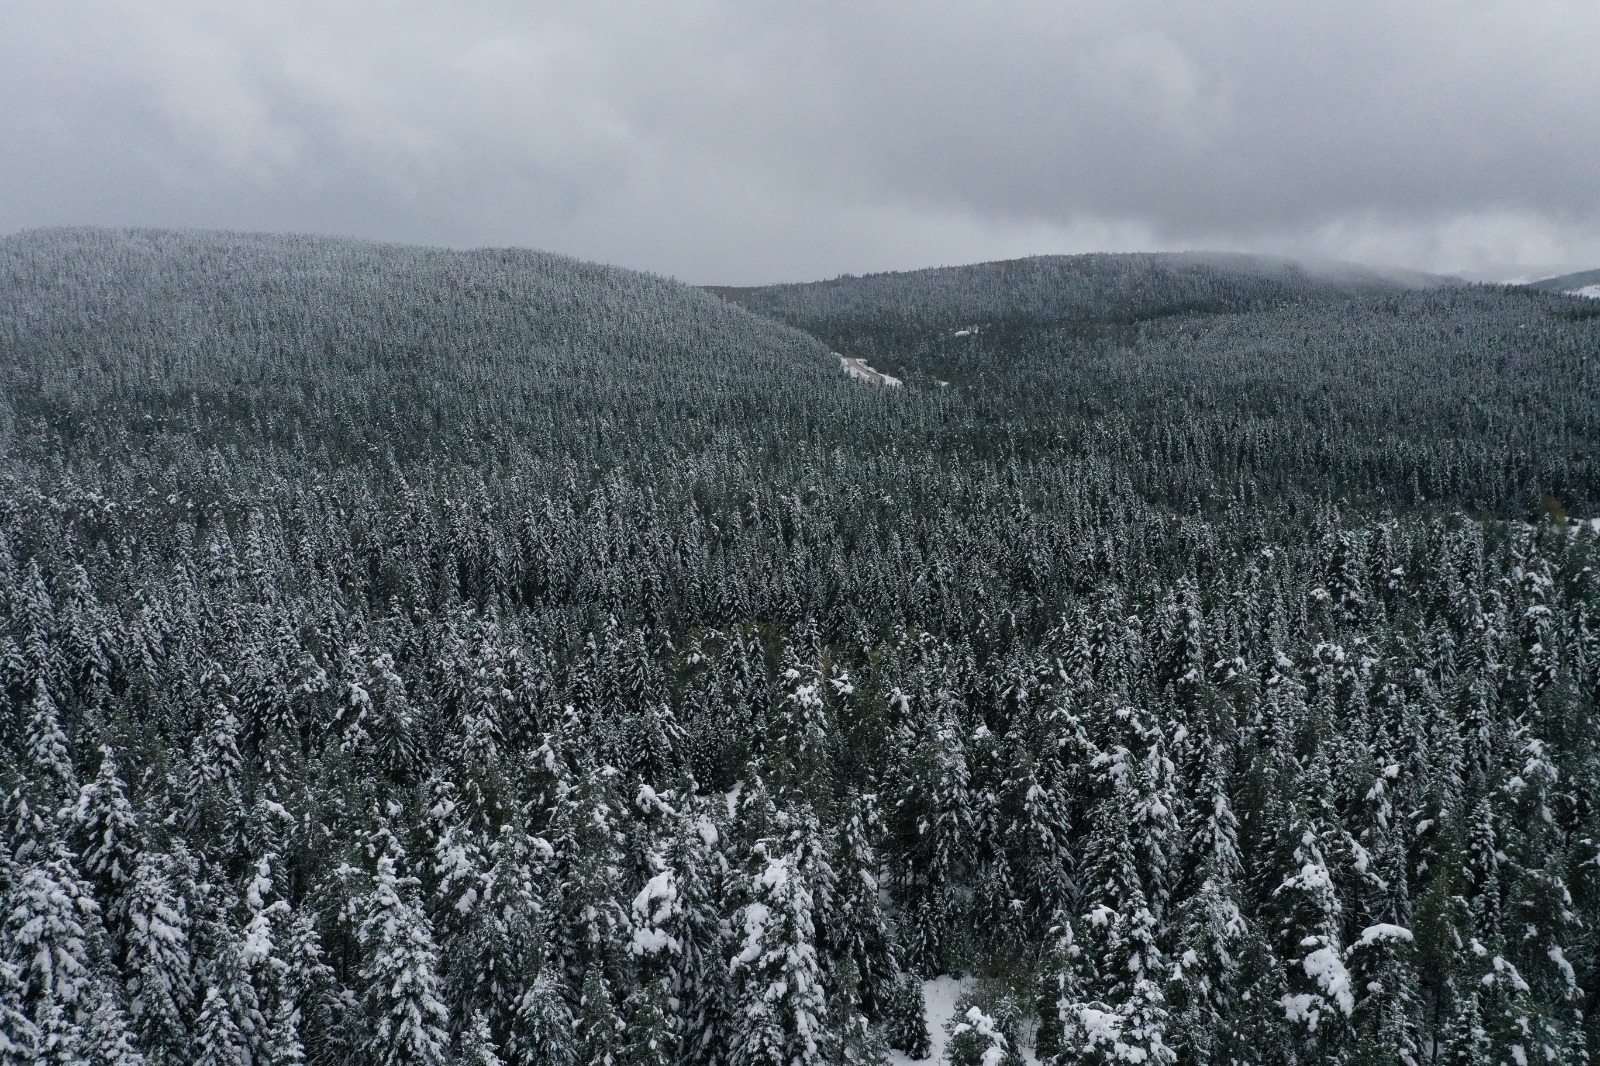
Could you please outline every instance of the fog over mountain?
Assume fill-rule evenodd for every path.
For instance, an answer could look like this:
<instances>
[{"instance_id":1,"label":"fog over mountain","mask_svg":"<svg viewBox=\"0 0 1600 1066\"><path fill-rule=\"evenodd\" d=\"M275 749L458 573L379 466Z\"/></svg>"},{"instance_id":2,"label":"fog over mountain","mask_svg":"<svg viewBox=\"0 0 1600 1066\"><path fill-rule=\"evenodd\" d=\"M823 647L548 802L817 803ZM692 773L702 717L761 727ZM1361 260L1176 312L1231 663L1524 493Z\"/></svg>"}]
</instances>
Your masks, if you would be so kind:
<instances>
[{"instance_id":1,"label":"fog over mountain","mask_svg":"<svg viewBox=\"0 0 1600 1066\"><path fill-rule=\"evenodd\" d=\"M754 284L1046 253L1207 248L1314 255L1499 279L1547 276L1600 264L1600 142L1592 109L1600 90L1600 8L1569 1L1386 4L1363 0L1302 10L1258 0L1123 3L737 4L707 0L661 7L615 3L529 5L481 0L441 7L353 2L226 6L168 0L132 5L7 2L0 51L0 232L48 224L136 224L318 232L456 246L526 245L673 274L698 283Z\"/></svg>"}]
</instances>

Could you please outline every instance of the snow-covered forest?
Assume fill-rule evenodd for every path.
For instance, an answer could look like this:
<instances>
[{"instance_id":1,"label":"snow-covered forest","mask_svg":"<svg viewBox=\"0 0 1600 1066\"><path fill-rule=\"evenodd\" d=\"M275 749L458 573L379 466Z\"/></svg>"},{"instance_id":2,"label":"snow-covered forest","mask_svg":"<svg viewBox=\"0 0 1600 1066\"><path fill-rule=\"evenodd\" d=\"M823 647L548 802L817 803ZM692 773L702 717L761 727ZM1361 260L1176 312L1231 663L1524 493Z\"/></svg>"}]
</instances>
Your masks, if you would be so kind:
<instances>
[{"instance_id":1,"label":"snow-covered forest","mask_svg":"<svg viewBox=\"0 0 1600 1066\"><path fill-rule=\"evenodd\" d=\"M943 1044L955 1064L1576 1064L1600 1051L1600 540L1600 402L1600 305L1560 294L1298 270L1244 258L1085 256L715 294L645 275L524 251L443 252L320 239L59 229L0 240L0 1060L131 1065L805 1066L927 1056L924 980L968 977ZM847 377L835 351L905 381L891 390Z\"/></svg>"}]
</instances>

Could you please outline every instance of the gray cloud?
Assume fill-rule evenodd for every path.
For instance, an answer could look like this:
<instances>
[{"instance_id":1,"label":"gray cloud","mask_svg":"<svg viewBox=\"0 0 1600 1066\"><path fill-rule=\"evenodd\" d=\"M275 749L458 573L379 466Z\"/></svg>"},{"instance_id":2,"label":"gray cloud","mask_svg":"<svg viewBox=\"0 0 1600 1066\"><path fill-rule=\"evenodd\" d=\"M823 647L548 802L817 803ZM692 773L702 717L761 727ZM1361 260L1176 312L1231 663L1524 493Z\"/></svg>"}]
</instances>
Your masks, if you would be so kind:
<instances>
[{"instance_id":1,"label":"gray cloud","mask_svg":"<svg viewBox=\"0 0 1600 1066\"><path fill-rule=\"evenodd\" d=\"M1360 0L1306 6L1262 0L954 3L838 2L527 3L279 2L259 6L182 0L0 2L0 231L57 223L148 224L315 231L454 245L524 244L710 281L752 282L1060 251L1192 247L1280 251L1485 274L1600 265L1600 9L1586 0Z\"/></svg>"}]
</instances>

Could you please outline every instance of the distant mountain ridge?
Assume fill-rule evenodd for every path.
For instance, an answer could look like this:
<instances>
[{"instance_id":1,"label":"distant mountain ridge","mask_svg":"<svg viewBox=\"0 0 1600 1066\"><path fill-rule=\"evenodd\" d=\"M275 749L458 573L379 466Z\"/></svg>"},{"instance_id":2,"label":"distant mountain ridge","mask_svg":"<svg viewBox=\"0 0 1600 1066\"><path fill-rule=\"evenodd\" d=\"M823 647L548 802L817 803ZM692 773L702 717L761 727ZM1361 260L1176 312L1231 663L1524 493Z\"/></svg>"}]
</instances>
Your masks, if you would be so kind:
<instances>
[{"instance_id":1,"label":"distant mountain ridge","mask_svg":"<svg viewBox=\"0 0 1600 1066\"><path fill-rule=\"evenodd\" d=\"M1416 272L1384 270L1345 263L1303 263L1284 258L1238 254L1190 253L1106 253L1039 257L758 287L708 286L709 291L808 331L823 323L834 329L851 324L870 325L877 330L943 321L947 326L1004 321L1014 327L1089 322L1128 322L1177 314L1243 312L1314 296L1374 295L1459 284L1458 280Z\"/></svg>"},{"instance_id":2,"label":"distant mountain ridge","mask_svg":"<svg viewBox=\"0 0 1600 1066\"><path fill-rule=\"evenodd\" d=\"M1525 287L1548 292L1574 293L1580 290L1600 286L1600 268L1557 276L1527 283Z\"/></svg>"}]
</instances>

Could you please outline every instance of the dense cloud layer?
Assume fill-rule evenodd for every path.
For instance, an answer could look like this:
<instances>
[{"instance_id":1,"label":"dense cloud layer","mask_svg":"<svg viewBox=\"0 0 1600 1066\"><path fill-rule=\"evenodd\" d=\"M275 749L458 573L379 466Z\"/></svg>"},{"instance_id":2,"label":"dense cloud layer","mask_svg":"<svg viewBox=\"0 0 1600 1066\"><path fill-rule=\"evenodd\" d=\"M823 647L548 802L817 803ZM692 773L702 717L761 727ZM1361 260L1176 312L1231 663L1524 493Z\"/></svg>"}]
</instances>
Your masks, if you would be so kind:
<instances>
[{"instance_id":1,"label":"dense cloud layer","mask_svg":"<svg viewBox=\"0 0 1600 1066\"><path fill-rule=\"evenodd\" d=\"M756 282L1040 252L1196 246L1287 251L1492 275L1600 264L1600 9L1585 0L1350 2L1309 6L1250 0L1077 3L493 3L98 3L31 1L0 6L0 231L53 223L153 224L320 231L455 245L528 244L709 281Z\"/></svg>"}]
</instances>

